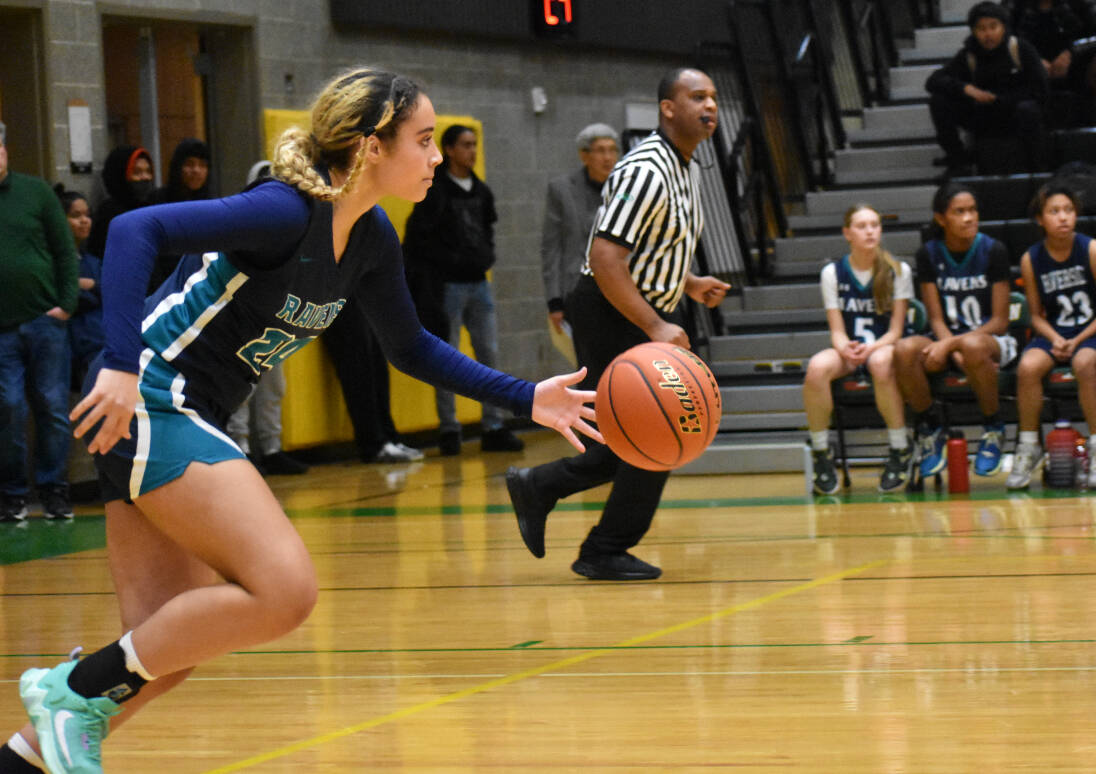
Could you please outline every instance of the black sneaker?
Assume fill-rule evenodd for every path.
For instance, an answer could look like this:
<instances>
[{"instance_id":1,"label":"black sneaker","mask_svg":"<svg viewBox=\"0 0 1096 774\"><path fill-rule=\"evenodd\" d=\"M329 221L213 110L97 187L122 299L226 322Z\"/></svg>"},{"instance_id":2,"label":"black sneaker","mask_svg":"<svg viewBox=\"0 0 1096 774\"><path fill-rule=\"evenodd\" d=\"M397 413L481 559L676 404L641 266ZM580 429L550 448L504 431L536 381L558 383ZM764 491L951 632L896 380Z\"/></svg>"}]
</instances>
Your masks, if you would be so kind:
<instances>
[{"instance_id":1,"label":"black sneaker","mask_svg":"<svg viewBox=\"0 0 1096 774\"><path fill-rule=\"evenodd\" d=\"M40 486L38 491L44 517L48 519L72 519L74 515L69 498L67 485L63 484L55 484L57 485Z\"/></svg>"},{"instance_id":2,"label":"black sneaker","mask_svg":"<svg viewBox=\"0 0 1096 774\"><path fill-rule=\"evenodd\" d=\"M532 480L532 469L511 466L506 472L506 484L516 514L519 531L525 545L535 557L542 558L545 554L544 536L547 516L557 502L541 496Z\"/></svg>"},{"instance_id":3,"label":"black sneaker","mask_svg":"<svg viewBox=\"0 0 1096 774\"><path fill-rule=\"evenodd\" d=\"M494 430L483 432L481 439L481 452L515 452L524 450L524 442L508 429L499 428Z\"/></svg>"},{"instance_id":4,"label":"black sneaker","mask_svg":"<svg viewBox=\"0 0 1096 774\"><path fill-rule=\"evenodd\" d=\"M24 521L27 517L28 512L26 501L26 497L22 495L10 495L2 494L0 497L0 522Z\"/></svg>"},{"instance_id":5,"label":"black sneaker","mask_svg":"<svg viewBox=\"0 0 1096 774\"><path fill-rule=\"evenodd\" d=\"M461 437L460 433L454 432L442 432L439 437L439 451L442 456L456 456L460 454L461 448Z\"/></svg>"},{"instance_id":6,"label":"black sneaker","mask_svg":"<svg viewBox=\"0 0 1096 774\"><path fill-rule=\"evenodd\" d=\"M632 580L648 580L658 578L661 574L661 569L646 562L626 552L611 554L581 555L572 565L572 571L589 579L625 581Z\"/></svg>"},{"instance_id":7,"label":"black sneaker","mask_svg":"<svg viewBox=\"0 0 1096 774\"><path fill-rule=\"evenodd\" d=\"M909 479L911 471L913 458L913 447L910 445L903 449L890 448L888 456L884 461L884 470L878 487L880 492L892 492L903 486Z\"/></svg>"},{"instance_id":8,"label":"black sneaker","mask_svg":"<svg viewBox=\"0 0 1096 774\"><path fill-rule=\"evenodd\" d=\"M812 449L813 467L813 487L816 494L829 495L837 492L840 485L832 454L828 449L820 451Z\"/></svg>"},{"instance_id":9,"label":"black sneaker","mask_svg":"<svg viewBox=\"0 0 1096 774\"><path fill-rule=\"evenodd\" d=\"M266 455L261 458L260 470L265 474L274 475L300 475L306 473L309 469L308 465L297 460L280 450L272 454Z\"/></svg>"}]
</instances>

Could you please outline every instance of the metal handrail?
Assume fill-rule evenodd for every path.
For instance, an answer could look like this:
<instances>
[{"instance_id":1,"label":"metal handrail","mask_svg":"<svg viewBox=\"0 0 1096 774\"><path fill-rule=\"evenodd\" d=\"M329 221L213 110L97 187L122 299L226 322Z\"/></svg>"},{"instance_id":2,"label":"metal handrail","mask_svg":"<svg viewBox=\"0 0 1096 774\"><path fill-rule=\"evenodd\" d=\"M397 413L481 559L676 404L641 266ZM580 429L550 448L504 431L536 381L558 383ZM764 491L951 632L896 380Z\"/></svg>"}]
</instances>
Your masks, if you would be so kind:
<instances>
[{"instance_id":1,"label":"metal handrail","mask_svg":"<svg viewBox=\"0 0 1096 774\"><path fill-rule=\"evenodd\" d=\"M889 10L885 1L877 0L866 0L862 10L858 15L854 0L838 0L840 17L845 27L851 57L853 62L862 101L865 105L882 103L889 98L890 68L898 64L897 46Z\"/></svg>"}]
</instances>

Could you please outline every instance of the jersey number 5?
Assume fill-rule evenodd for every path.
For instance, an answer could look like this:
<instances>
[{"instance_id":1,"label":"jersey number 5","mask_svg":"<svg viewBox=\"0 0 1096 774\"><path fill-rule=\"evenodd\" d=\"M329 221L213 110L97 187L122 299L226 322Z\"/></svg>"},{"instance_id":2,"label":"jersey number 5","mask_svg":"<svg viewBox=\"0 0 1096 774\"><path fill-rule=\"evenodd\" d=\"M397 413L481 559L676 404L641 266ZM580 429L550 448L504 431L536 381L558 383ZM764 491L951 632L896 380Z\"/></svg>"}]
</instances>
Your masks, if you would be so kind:
<instances>
[{"instance_id":1,"label":"jersey number 5","mask_svg":"<svg viewBox=\"0 0 1096 774\"><path fill-rule=\"evenodd\" d=\"M253 340L246 344L237 351L237 355L249 365L256 375L260 375L264 369L268 370L284 360L311 341L315 337L298 338L282 330L267 327L262 337Z\"/></svg>"},{"instance_id":2,"label":"jersey number 5","mask_svg":"<svg viewBox=\"0 0 1096 774\"><path fill-rule=\"evenodd\" d=\"M864 342L866 344L872 344L877 340L873 328L873 318L861 317L856 317L854 325L854 338Z\"/></svg>"}]
</instances>

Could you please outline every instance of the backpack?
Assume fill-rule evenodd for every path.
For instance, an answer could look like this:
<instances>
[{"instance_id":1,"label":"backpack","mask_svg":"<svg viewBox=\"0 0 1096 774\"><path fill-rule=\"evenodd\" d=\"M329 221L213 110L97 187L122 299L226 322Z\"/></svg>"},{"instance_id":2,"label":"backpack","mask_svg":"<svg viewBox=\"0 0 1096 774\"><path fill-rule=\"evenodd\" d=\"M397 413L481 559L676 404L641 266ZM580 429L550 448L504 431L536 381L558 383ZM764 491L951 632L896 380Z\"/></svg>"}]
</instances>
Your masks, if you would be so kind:
<instances>
[{"instance_id":1,"label":"backpack","mask_svg":"<svg viewBox=\"0 0 1096 774\"><path fill-rule=\"evenodd\" d=\"M1017 71L1022 71L1022 62L1019 51L1019 38L1014 35L1010 35L1007 44L1009 53ZM974 75L976 69L977 59L974 53L967 51L967 64L972 76Z\"/></svg>"}]
</instances>

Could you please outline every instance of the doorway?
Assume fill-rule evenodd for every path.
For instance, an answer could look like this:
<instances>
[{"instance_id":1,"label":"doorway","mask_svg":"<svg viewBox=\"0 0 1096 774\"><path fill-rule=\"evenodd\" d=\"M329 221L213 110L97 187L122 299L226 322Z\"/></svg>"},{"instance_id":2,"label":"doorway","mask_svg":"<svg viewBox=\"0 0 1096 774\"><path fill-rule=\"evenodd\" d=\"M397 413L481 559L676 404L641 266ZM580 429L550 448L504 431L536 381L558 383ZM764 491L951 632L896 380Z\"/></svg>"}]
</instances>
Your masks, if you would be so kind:
<instances>
[{"instance_id":1,"label":"doorway","mask_svg":"<svg viewBox=\"0 0 1096 774\"><path fill-rule=\"evenodd\" d=\"M12 170L48 179L53 177L49 162L48 132L45 113L43 44L41 11L36 9L0 8L0 120L6 125L6 138Z\"/></svg>"},{"instance_id":2,"label":"doorway","mask_svg":"<svg viewBox=\"0 0 1096 774\"><path fill-rule=\"evenodd\" d=\"M214 196L226 195L242 188L250 165L261 158L260 114L251 27L247 27L103 16L103 49L109 149L122 145L141 145L153 156L157 186L165 183L172 154L179 141L194 137L208 143L211 152L210 189Z\"/></svg>"}]
</instances>

